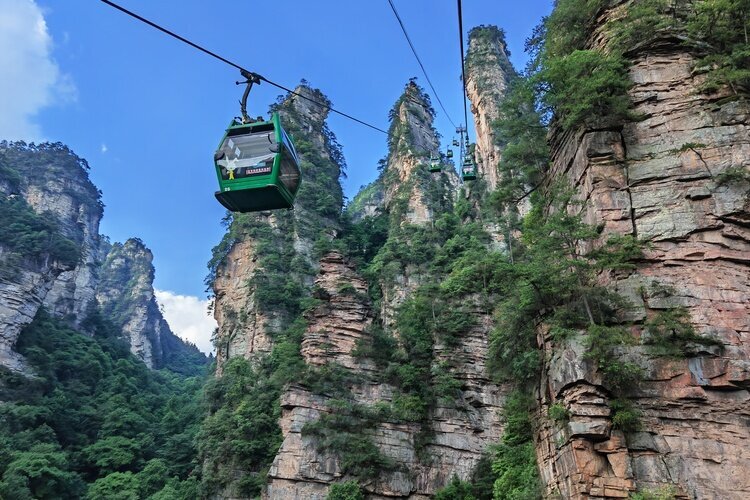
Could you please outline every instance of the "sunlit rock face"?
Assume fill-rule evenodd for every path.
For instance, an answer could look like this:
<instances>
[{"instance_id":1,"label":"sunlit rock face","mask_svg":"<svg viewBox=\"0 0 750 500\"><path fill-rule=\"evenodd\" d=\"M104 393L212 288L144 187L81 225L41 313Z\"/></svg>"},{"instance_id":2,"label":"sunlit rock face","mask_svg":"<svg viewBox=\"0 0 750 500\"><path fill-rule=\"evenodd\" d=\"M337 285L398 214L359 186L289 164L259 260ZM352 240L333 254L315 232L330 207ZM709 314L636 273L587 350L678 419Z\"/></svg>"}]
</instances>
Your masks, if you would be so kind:
<instances>
[{"instance_id":1,"label":"sunlit rock face","mask_svg":"<svg viewBox=\"0 0 750 500\"><path fill-rule=\"evenodd\" d=\"M428 498L455 476L468 480L490 444L497 443L502 432L500 409L508 389L490 381L485 369L491 316L478 307L466 312L475 316L474 326L449 347L437 341L432 350L435 370L449 361L461 389L455 401L438 402L424 423L385 418L366 433L383 455L395 461L394 469L380 471L377 480L362 483L371 498ZM361 347L372 344L372 328L384 328L399 341L394 319L399 308L429 276L415 266L392 261L400 270L392 281L366 283L349 260L335 251L322 257L312 296L321 302L306 314L307 325L300 350L308 366L338 367L348 373L346 389L353 397L352 403L367 408L392 405L400 390L383 380L382 366L360 352ZM391 112L391 137L389 153L383 163L380 177L356 197L349 211L356 221L368 216L387 216L391 237L402 230L403 244L408 244L411 232L418 228L433 225L438 218L451 210L459 185L455 171L449 166L440 173L429 173L426 160L438 149L438 137L432 125L433 114L428 99L414 82L408 84ZM269 472L267 498L325 498L332 483L352 479L343 471L339 456L321 450L317 438L303 432L305 425L315 423L321 416L337 412L335 397L316 393L300 385L293 385L281 396L282 414L280 425L285 439ZM370 286L379 287L383 295L379 311L373 311L367 291Z\"/></svg>"},{"instance_id":2,"label":"sunlit rock face","mask_svg":"<svg viewBox=\"0 0 750 500\"><path fill-rule=\"evenodd\" d=\"M98 280L96 290L96 299L104 316L120 328L129 342L131 352L151 368L160 368L172 365L171 361L183 356L198 359L202 358L194 346L185 344L174 334L165 320L155 299L153 286L155 270L152 263L153 259L152 252L138 238L131 238L123 244L117 243L111 245L98 271Z\"/></svg>"},{"instance_id":3,"label":"sunlit rock face","mask_svg":"<svg viewBox=\"0 0 750 500\"><path fill-rule=\"evenodd\" d=\"M494 26L481 26L471 30L469 34L469 43L466 60L466 91L470 101L476 134L476 157L478 173L487 183L490 192L498 186L499 178L498 165L502 152L502 146L492 124L500 117L499 109L502 101L506 95L512 79L516 74L509 60L504 34L500 29Z\"/></svg>"},{"instance_id":4,"label":"sunlit rock face","mask_svg":"<svg viewBox=\"0 0 750 500\"><path fill-rule=\"evenodd\" d=\"M252 359L271 350L272 344L271 332L278 332L294 320L294 314L275 303L263 304L257 293L257 284L267 273L263 259L276 254L284 261L276 266L285 268L283 273L303 295L309 295L318 266L315 244L318 239L330 241L339 231L339 217L344 197L339 181L343 159L339 147L327 126L328 107L319 105L329 103L328 99L318 90L303 84L294 89L298 95L291 95L273 108L279 112L285 130L293 136L299 156L303 180L293 210L256 213L237 215L230 229L234 235L227 237L226 246L216 270L212 286L215 298L214 315L219 326L215 341L217 349L217 370L220 374L227 359L236 356Z\"/></svg>"},{"instance_id":5,"label":"sunlit rock face","mask_svg":"<svg viewBox=\"0 0 750 500\"><path fill-rule=\"evenodd\" d=\"M548 495L556 492L567 498L623 498L636 489L670 488L687 498L747 498L750 494L749 468L750 366L750 184L726 173L750 170L750 109L747 98L735 95L729 89L708 95L700 90L706 76L695 72L695 59L677 39L657 39L633 56L629 74L634 84L630 94L635 113L643 118L620 126L602 122L564 134L552 130L553 160L550 179L565 179L587 203L586 221L603 227L603 237L626 233L651 242L644 259L633 272L620 272L603 278L632 302L634 308L626 313L636 336L646 335L641 322L668 308L684 307L698 333L717 340L720 346L697 346L697 353L684 359L657 358L640 346L633 356L646 371L645 381L633 390L637 410L641 412L642 430L627 435L612 429L610 395L576 340L560 345L546 339L546 377L540 388L541 407L537 454ZM552 402L563 403L573 414L564 426L545 418Z\"/></svg>"},{"instance_id":6,"label":"sunlit rock face","mask_svg":"<svg viewBox=\"0 0 750 500\"><path fill-rule=\"evenodd\" d=\"M60 143L31 144L2 142L0 146L0 196L20 197L36 212L55 219L58 225L60 234L74 242L82 256L77 264L62 264L48 258L31 259L24 257L21 262L9 261L11 255L0 242L0 258L10 270L0 281L0 364L16 369L23 369L23 360L12 350L22 327L32 320L41 305L57 315L71 318L75 322L79 322L94 299L94 290L98 260L99 238L98 229L102 214L99 192L88 178L88 164Z\"/></svg>"},{"instance_id":7,"label":"sunlit rock face","mask_svg":"<svg viewBox=\"0 0 750 500\"><path fill-rule=\"evenodd\" d=\"M502 428L498 415L506 391L487 380L484 369L487 347L487 324L480 323L462 338L459 347L436 346L436 363L447 358L460 359L456 372L462 384L461 397L454 405L439 404L429 418L430 440L419 451L418 437L423 430L419 424L385 420L373 428L370 434L376 446L396 463L395 471L382 471L377 481L365 485L365 489L376 498L428 498L455 476L468 480L487 446L498 441ZM333 251L322 258L315 286L319 305L306 314L308 325L302 340L302 354L307 364L314 366L337 365L347 372L352 382L347 386L354 398L354 403L367 406L391 403L397 389L384 381L376 364L369 358L355 355L357 347L370 342L373 313L367 295L367 284L345 258ZM304 424L314 422L323 414L337 411L330 404L333 397L316 394L294 384L281 397L282 414L280 423L284 440L269 473L270 480L265 497L274 499L297 498L325 498L331 483L347 479L336 456L321 451L315 438L303 433ZM430 457L428 464L424 460L424 456ZM482 320L481 311L475 311Z\"/></svg>"},{"instance_id":8,"label":"sunlit rock face","mask_svg":"<svg viewBox=\"0 0 750 500\"><path fill-rule=\"evenodd\" d=\"M13 349L22 328L34 319L40 307L78 327L94 309L101 306L108 318L121 328L131 346L131 351L152 368L162 367L167 360L187 352L197 362L203 358L194 347L186 345L170 331L153 298L153 270L151 253L137 238L122 244L111 245L98 233L103 207L98 189L89 180L87 162L61 143L33 145L2 142L0 146L0 195L9 199L22 199L34 212L55 223L57 233L72 243L79 257L75 263L62 263L47 254L33 257L13 255L8 244L0 243L0 266L3 270L0 280L0 364L15 370L26 370L23 360ZM11 237L24 238L20 233Z\"/></svg>"}]
</instances>

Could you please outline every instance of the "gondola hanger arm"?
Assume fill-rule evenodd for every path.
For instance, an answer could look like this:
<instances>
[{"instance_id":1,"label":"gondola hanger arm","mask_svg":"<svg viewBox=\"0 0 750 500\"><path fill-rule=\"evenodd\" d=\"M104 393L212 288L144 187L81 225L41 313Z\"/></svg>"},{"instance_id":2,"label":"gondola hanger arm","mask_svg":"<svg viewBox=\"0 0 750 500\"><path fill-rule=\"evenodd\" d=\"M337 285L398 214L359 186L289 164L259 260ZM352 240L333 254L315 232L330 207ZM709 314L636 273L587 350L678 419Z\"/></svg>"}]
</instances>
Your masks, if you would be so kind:
<instances>
[{"instance_id":1,"label":"gondola hanger arm","mask_svg":"<svg viewBox=\"0 0 750 500\"><path fill-rule=\"evenodd\" d=\"M252 121L247 114L247 100L253 84L261 84L261 79L260 75L241 69L240 71L242 76L247 80L243 82L241 81L234 82L238 85L245 84L246 86L240 101L240 105L242 121L243 125Z\"/></svg>"}]
</instances>

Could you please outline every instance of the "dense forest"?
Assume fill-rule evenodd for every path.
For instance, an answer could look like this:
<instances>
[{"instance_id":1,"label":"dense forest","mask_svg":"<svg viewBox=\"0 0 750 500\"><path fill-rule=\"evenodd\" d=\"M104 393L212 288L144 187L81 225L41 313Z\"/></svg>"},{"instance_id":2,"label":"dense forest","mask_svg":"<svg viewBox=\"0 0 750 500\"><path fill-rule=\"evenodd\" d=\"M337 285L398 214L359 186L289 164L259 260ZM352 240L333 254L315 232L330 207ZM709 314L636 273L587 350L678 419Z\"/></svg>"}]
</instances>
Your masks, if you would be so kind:
<instances>
[{"instance_id":1,"label":"dense forest","mask_svg":"<svg viewBox=\"0 0 750 500\"><path fill-rule=\"evenodd\" d=\"M627 231L609 231L606 219L591 217L592 196L581 196L582 186L553 173L564 143L578 141L585 131L621 131L648 118L634 106L631 64L649 50L678 50L693 56L692 72L700 77L695 94L711 96L711 107L746 101L750 86L750 0L647 0L615 3L598 0L560 0L527 42L529 65L517 73L504 58L508 83L491 130L493 145L501 150L498 185L492 190L483 179L461 183L453 170L429 174L418 150L439 142L429 95L412 79L390 112L388 152L380 163L378 178L346 206L339 180L346 168L342 149L320 115L312 120L293 98L282 97L270 110L281 114L299 152L304 179L295 210L276 214L226 214L226 235L213 251L206 283L211 294L225 286L229 259L238 247L253 252L252 273L242 277L252 307L232 309L216 301L221 321L214 339L218 362L206 367L187 354L154 371L132 354L122 330L110 316L93 307L77 327L42 308L20 334L14 349L28 361L31 376L0 368L0 499L56 498L131 499L257 498L268 492L270 474L289 429L282 429L281 418L293 410L285 395L296 389L315 402L317 414L298 424L303 441L335 462L325 490L327 500L355 500L382 493L382 478L414 475L381 444L383 429L408 429L418 468L431 469L437 415L471 413L461 358L467 338L486 326L487 379L503 390L500 437L483 450L470 474L452 473L430 494L440 500L528 499L566 496L543 473L541 428L556 429L550 448L558 452L575 437L568 425L578 408L563 396L546 394L551 360L559 349L579 349L580 362L596 374L597 397L606 401L607 432L641 439L654 421L636 390L657 378L650 366L686 364L701 356L721 356L727 344L718 333L695 327L694 301L679 301L675 285L653 279L639 284L635 294L616 286L653 262L658 238L643 237L634 218ZM36 213L21 197L0 194L0 279L8 280L23 267L47 260L72 268L81 258L79 247L52 217ZM366 311L366 332L351 351L353 362L369 368L360 372L339 362L308 363L310 326L334 309L334 299ZM341 281L332 292L318 283L321 258L347 262L367 286ZM750 180L746 160L733 160L709 176L715 191L744 188ZM676 482L618 489L634 500L688 498ZM472 30L469 39L504 47L503 31L482 25ZM270 340L262 350L239 352L250 325ZM633 313L641 296L667 303L640 316ZM702 150L707 144L690 141L668 150L670 157ZM387 387L386 397L364 404L362 387ZM482 58L466 59L467 70L483 74ZM14 183L17 172L0 162L0 175ZM427 222L414 220L414 199L429 217ZM732 213L721 221L729 226L742 217ZM689 240L686 234L667 243L673 246Z\"/></svg>"},{"instance_id":2,"label":"dense forest","mask_svg":"<svg viewBox=\"0 0 750 500\"><path fill-rule=\"evenodd\" d=\"M25 328L17 344L18 352L25 356L36 374L31 378L3 369L1 373L0 438L0 495L6 499L101 498L135 499L142 498L197 498L200 484L194 470L198 466L195 440L204 410L199 396L204 379L200 376L187 378L167 370L152 371L131 354L118 329L96 313L85 319L81 327L92 335L85 335L41 310L34 321Z\"/></svg>"}]
</instances>

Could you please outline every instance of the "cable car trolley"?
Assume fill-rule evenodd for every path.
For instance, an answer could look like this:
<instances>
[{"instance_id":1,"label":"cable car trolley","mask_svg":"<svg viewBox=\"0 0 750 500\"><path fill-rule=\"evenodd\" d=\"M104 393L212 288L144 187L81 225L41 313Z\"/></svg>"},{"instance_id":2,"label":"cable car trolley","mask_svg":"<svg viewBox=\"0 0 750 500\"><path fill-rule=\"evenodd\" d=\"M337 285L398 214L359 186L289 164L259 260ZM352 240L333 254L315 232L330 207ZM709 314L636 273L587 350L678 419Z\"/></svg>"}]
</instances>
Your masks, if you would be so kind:
<instances>
[{"instance_id":1,"label":"cable car trolley","mask_svg":"<svg viewBox=\"0 0 750 500\"><path fill-rule=\"evenodd\" d=\"M439 157L433 155L430 159L429 164L429 172L433 173L442 171L441 170L441 163Z\"/></svg>"},{"instance_id":2,"label":"cable car trolley","mask_svg":"<svg viewBox=\"0 0 750 500\"><path fill-rule=\"evenodd\" d=\"M462 179L465 181L470 180L474 180L477 178L476 171L476 165L473 159L470 155L466 155L463 162L462 167Z\"/></svg>"},{"instance_id":3,"label":"cable car trolley","mask_svg":"<svg viewBox=\"0 0 750 500\"><path fill-rule=\"evenodd\" d=\"M301 182L301 175L298 157L292 141L283 128L278 113L273 113L268 121L252 121L248 116L246 110L246 101L253 83L261 83L257 75L243 71L243 76L247 78L247 86L241 102L242 120L233 119L226 130L214 156L214 161L220 189L215 194L216 198L224 207L233 212L253 212L293 207L295 197Z\"/></svg>"}]
</instances>

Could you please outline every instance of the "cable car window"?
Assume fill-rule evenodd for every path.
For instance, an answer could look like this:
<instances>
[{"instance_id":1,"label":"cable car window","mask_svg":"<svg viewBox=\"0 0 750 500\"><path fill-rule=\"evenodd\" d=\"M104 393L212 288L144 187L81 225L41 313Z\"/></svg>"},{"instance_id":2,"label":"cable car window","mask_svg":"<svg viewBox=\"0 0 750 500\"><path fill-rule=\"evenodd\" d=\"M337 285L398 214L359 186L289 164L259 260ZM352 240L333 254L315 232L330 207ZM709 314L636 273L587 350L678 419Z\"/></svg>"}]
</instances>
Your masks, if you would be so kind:
<instances>
[{"instance_id":1,"label":"cable car window","mask_svg":"<svg viewBox=\"0 0 750 500\"><path fill-rule=\"evenodd\" d=\"M299 187L300 181L300 173L291 157L290 157L288 153L281 156L280 166L279 179L293 196Z\"/></svg>"},{"instance_id":2,"label":"cable car window","mask_svg":"<svg viewBox=\"0 0 750 500\"><path fill-rule=\"evenodd\" d=\"M295 148L292 141L291 140L288 136L284 129L281 129L282 135L282 139L287 148L291 153L295 162L298 162L298 156Z\"/></svg>"},{"instance_id":3,"label":"cable car window","mask_svg":"<svg viewBox=\"0 0 750 500\"><path fill-rule=\"evenodd\" d=\"M276 149L273 131L253 134L231 136L226 138L217 152L217 163L221 168L221 175L224 180L271 173Z\"/></svg>"}]
</instances>

